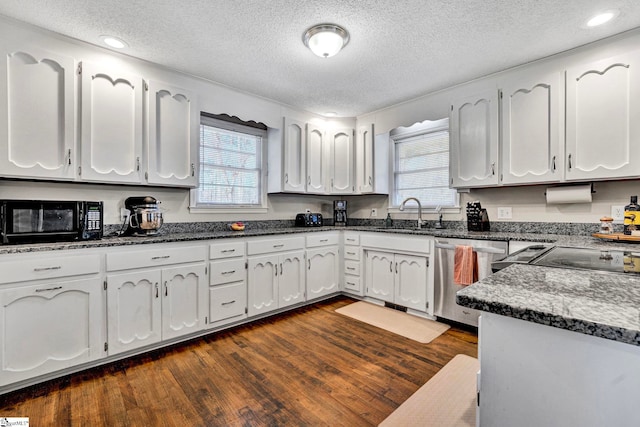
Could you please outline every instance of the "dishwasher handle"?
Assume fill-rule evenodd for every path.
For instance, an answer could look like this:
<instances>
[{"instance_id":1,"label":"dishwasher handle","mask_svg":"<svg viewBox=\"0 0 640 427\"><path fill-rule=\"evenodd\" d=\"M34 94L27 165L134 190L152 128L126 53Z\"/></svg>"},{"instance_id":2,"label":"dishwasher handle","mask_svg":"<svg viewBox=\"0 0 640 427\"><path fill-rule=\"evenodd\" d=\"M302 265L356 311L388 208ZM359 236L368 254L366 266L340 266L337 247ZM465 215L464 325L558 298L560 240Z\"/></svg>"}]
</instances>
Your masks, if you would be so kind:
<instances>
[{"instance_id":1,"label":"dishwasher handle","mask_svg":"<svg viewBox=\"0 0 640 427\"><path fill-rule=\"evenodd\" d=\"M503 249L494 248L490 247L473 247L474 252L479 252L497 254L506 254L506 251ZM435 243L435 248L438 249L455 250L455 245L439 243Z\"/></svg>"}]
</instances>

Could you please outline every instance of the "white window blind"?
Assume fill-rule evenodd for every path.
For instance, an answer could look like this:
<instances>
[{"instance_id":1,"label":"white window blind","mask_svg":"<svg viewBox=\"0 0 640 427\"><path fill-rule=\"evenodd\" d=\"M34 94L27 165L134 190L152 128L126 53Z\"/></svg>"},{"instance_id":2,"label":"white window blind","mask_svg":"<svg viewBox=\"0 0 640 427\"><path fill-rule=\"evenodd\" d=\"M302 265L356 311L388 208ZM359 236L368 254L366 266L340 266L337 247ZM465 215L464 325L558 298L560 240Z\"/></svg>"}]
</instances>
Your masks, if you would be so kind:
<instances>
[{"instance_id":1,"label":"white window blind","mask_svg":"<svg viewBox=\"0 0 640 427\"><path fill-rule=\"evenodd\" d=\"M415 197L419 199L423 207L455 207L458 203L458 196L456 191L449 188L449 131L441 127L436 130L426 130L420 133L412 132L408 134L397 133L392 136L394 144L394 206L399 206L403 200L409 197Z\"/></svg>"},{"instance_id":2,"label":"white window blind","mask_svg":"<svg viewBox=\"0 0 640 427\"><path fill-rule=\"evenodd\" d=\"M248 207L261 207L263 199L263 177L262 156L263 140L266 136L266 132L260 129L222 121L203 116L201 120L200 133L200 170L196 206L227 207L239 206Z\"/></svg>"}]
</instances>

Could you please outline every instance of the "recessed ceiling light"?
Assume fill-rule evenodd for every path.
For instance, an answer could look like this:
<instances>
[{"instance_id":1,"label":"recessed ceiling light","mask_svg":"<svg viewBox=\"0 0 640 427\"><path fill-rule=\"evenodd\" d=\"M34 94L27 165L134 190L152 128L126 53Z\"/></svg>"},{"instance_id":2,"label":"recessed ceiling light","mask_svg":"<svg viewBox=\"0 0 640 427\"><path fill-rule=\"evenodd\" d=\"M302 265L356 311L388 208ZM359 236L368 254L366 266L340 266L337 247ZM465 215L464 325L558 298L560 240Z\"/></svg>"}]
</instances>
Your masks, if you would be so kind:
<instances>
[{"instance_id":1,"label":"recessed ceiling light","mask_svg":"<svg viewBox=\"0 0 640 427\"><path fill-rule=\"evenodd\" d=\"M100 38L104 44L105 44L110 47L117 49L122 49L128 47L128 44L122 40L116 37L112 36L100 36Z\"/></svg>"},{"instance_id":2,"label":"recessed ceiling light","mask_svg":"<svg viewBox=\"0 0 640 427\"><path fill-rule=\"evenodd\" d=\"M596 15L589 19L586 24L587 27L595 27L601 25L610 21L619 15L619 10L607 10Z\"/></svg>"},{"instance_id":3,"label":"recessed ceiling light","mask_svg":"<svg viewBox=\"0 0 640 427\"><path fill-rule=\"evenodd\" d=\"M326 117L337 117L337 112L325 112L324 115Z\"/></svg>"}]
</instances>

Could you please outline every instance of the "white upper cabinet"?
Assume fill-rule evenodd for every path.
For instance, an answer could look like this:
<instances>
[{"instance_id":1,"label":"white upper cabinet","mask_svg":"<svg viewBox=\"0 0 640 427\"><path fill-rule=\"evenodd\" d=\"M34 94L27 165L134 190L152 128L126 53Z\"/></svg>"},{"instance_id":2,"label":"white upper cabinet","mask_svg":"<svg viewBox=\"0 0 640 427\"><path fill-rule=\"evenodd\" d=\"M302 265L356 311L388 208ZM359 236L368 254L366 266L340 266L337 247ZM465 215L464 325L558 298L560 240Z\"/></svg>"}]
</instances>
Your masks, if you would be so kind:
<instances>
[{"instance_id":1,"label":"white upper cabinet","mask_svg":"<svg viewBox=\"0 0 640 427\"><path fill-rule=\"evenodd\" d=\"M356 193L364 194L374 192L374 186L374 124L368 124L366 125L358 126L355 143L355 177Z\"/></svg>"},{"instance_id":2,"label":"white upper cabinet","mask_svg":"<svg viewBox=\"0 0 640 427\"><path fill-rule=\"evenodd\" d=\"M197 186L198 143L198 132L199 120L194 95L186 90L152 80L148 82L147 101L148 126L147 157L147 183L155 184L193 187Z\"/></svg>"},{"instance_id":3,"label":"white upper cabinet","mask_svg":"<svg viewBox=\"0 0 640 427\"><path fill-rule=\"evenodd\" d=\"M355 187L353 174L354 162L354 133L353 129L335 129L327 132L329 139L329 160L330 172L329 170L330 183L329 190L331 194L347 194L355 192Z\"/></svg>"},{"instance_id":4,"label":"white upper cabinet","mask_svg":"<svg viewBox=\"0 0 640 427\"><path fill-rule=\"evenodd\" d=\"M70 180L75 178L75 161L74 104L76 96L75 83L75 63L72 58L44 51L39 48L24 46L19 49L13 50L5 48L3 52L3 62L0 66L0 173L3 176Z\"/></svg>"},{"instance_id":5,"label":"white upper cabinet","mask_svg":"<svg viewBox=\"0 0 640 427\"><path fill-rule=\"evenodd\" d=\"M558 181L562 180L561 134L562 104L562 74L558 72L534 77L517 77L504 83L500 94L502 111L502 139L501 182L505 184L515 184L538 183Z\"/></svg>"},{"instance_id":6,"label":"white upper cabinet","mask_svg":"<svg viewBox=\"0 0 640 427\"><path fill-rule=\"evenodd\" d=\"M306 193L317 193L322 194L327 193L326 183L327 171L327 139L324 129L312 124L307 124L307 156L306 160L307 180Z\"/></svg>"},{"instance_id":7,"label":"white upper cabinet","mask_svg":"<svg viewBox=\"0 0 640 427\"><path fill-rule=\"evenodd\" d=\"M121 183L142 183L142 154L143 144L142 135L143 81L141 76L84 61L82 67L81 87L82 151L81 171L80 176L82 180Z\"/></svg>"},{"instance_id":8,"label":"white upper cabinet","mask_svg":"<svg viewBox=\"0 0 640 427\"><path fill-rule=\"evenodd\" d=\"M302 122L284 117L283 160L284 165L283 184L283 191L288 192L304 192L306 188L307 175L306 172L306 137L305 124Z\"/></svg>"},{"instance_id":9,"label":"white upper cabinet","mask_svg":"<svg viewBox=\"0 0 640 427\"><path fill-rule=\"evenodd\" d=\"M630 177L640 175L640 95L640 50L630 53L572 67L566 71L566 142L565 164L567 180L594 179Z\"/></svg>"},{"instance_id":10,"label":"white upper cabinet","mask_svg":"<svg viewBox=\"0 0 640 427\"><path fill-rule=\"evenodd\" d=\"M471 187L494 186L498 184L497 162L498 152L498 90L490 90L478 95L461 99L454 103L451 108L451 121L450 138L451 142L450 163L451 187Z\"/></svg>"}]
</instances>

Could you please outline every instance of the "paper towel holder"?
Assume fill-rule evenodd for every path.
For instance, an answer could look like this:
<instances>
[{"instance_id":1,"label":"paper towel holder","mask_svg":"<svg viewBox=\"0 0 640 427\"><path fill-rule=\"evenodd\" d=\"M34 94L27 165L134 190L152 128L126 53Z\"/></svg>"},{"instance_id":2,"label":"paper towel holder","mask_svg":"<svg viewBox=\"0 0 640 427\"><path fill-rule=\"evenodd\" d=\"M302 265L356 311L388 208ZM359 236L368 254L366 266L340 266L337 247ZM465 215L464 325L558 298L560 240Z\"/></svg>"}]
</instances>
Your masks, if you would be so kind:
<instances>
[{"instance_id":1,"label":"paper towel holder","mask_svg":"<svg viewBox=\"0 0 640 427\"><path fill-rule=\"evenodd\" d=\"M589 183L583 183L575 183L567 185L560 185L549 187L547 187L547 191L544 192L545 199L547 200L547 204L570 203L592 203L591 194L596 193L593 182ZM573 189L578 189L579 187L583 187L582 191L587 190L583 188L589 185L589 195L588 200L564 200L550 201L548 192L561 191L565 190L566 191ZM557 193L555 195L557 198Z\"/></svg>"}]
</instances>

